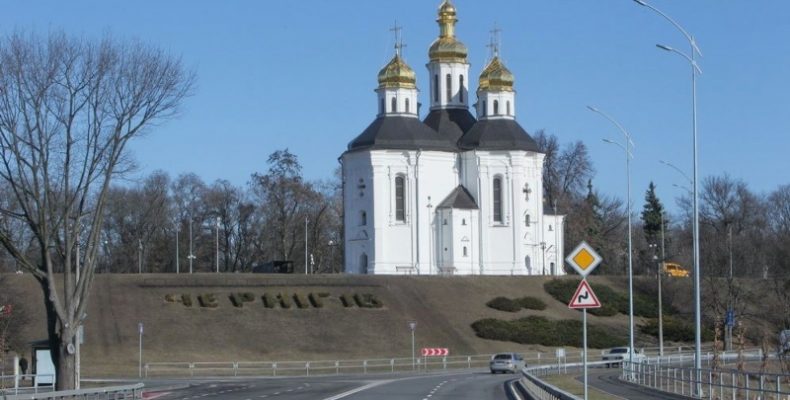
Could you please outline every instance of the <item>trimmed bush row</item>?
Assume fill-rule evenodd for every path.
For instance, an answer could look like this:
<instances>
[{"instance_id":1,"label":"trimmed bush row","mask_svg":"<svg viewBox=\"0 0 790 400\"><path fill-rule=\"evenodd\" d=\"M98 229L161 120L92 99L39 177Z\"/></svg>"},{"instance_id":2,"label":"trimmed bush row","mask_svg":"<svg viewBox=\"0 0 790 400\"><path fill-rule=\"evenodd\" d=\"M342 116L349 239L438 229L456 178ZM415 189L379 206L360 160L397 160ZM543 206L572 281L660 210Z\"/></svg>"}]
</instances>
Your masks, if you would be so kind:
<instances>
[{"instance_id":1,"label":"trimmed bush row","mask_svg":"<svg viewBox=\"0 0 790 400\"><path fill-rule=\"evenodd\" d=\"M546 304L539 299L527 296L515 299L511 299L499 296L486 303L487 306L501 311L512 312L516 312L522 309L543 310L546 308Z\"/></svg>"},{"instance_id":2,"label":"trimmed bush row","mask_svg":"<svg viewBox=\"0 0 790 400\"><path fill-rule=\"evenodd\" d=\"M299 293L292 294L285 292L277 293L264 293L261 297L264 307L271 309L277 308L290 309L294 304L298 309L321 308L325 307L325 299L331 297L330 293L324 292L315 293L311 292L307 294ZM345 308L357 307L361 308L376 309L383 307L383 302L373 294L367 293L353 293L351 294L344 294L338 297ZM235 308L243 308L245 303L253 303L256 298L254 294L249 292L232 293L227 297ZM216 308L220 305L215 293L206 293L196 296L200 307L207 308ZM166 303L181 303L186 307L192 307L192 296L188 294L166 294L164 298Z\"/></svg>"},{"instance_id":3,"label":"trimmed bush row","mask_svg":"<svg viewBox=\"0 0 790 400\"><path fill-rule=\"evenodd\" d=\"M582 322L577 320L550 320L541 316L530 316L509 321L494 319L484 319L473 322L472 327L478 337L493 340L514 342L522 344L532 344L548 346L567 346L582 347ZM610 335L607 330L597 326L588 324L588 346L592 348L606 348L618 346L624 344L624 339Z\"/></svg>"}]
</instances>

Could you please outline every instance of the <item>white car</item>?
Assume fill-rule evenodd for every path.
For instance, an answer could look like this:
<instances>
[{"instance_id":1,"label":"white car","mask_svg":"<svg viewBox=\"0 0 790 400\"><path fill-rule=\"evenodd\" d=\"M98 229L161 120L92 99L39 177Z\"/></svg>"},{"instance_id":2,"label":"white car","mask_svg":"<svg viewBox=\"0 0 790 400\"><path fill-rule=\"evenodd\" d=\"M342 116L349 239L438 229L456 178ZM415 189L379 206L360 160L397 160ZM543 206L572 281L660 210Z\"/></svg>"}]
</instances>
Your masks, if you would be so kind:
<instances>
[{"instance_id":1,"label":"white car","mask_svg":"<svg viewBox=\"0 0 790 400\"><path fill-rule=\"evenodd\" d=\"M605 364L607 368L612 367L619 367L622 361L631 359L635 362L642 362L646 358L644 354L638 351L631 353L631 347L616 347L607 351L602 357L602 361L613 361L615 362Z\"/></svg>"},{"instance_id":2,"label":"white car","mask_svg":"<svg viewBox=\"0 0 790 400\"><path fill-rule=\"evenodd\" d=\"M493 355L490 361L490 370L493 375L498 372L507 373L515 373L525 367L527 367L522 355L515 353L499 353L494 355Z\"/></svg>"}]
</instances>

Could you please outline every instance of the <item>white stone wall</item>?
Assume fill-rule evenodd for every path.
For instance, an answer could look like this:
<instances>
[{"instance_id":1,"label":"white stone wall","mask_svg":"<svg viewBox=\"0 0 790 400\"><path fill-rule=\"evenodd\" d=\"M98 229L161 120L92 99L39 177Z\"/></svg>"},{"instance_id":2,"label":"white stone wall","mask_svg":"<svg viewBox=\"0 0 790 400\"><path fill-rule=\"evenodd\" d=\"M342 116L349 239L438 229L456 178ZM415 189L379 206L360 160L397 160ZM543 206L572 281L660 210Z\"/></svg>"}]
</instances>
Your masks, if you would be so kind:
<instances>
[{"instance_id":1,"label":"white stone wall","mask_svg":"<svg viewBox=\"0 0 790 400\"><path fill-rule=\"evenodd\" d=\"M502 91L492 92L484 91L482 92L478 92L478 100L475 105L478 119L486 119L505 118L514 119L515 113L515 92L509 91ZM495 110L494 104L495 100L498 104L496 113Z\"/></svg>"},{"instance_id":2,"label":"white stone wall","mask_svg":"<svg viewBox=\"0 0 790 400\"><path fill-rule=\"evenodd\" d=\"M418 118L418 89L396 88L377 88L376 92L378 96L378 116L387 115L400 115ZM395 101L395 110L392 109L393 98Z\"/></svg>"},{"instance_id":3,"label":"white stone wall","mask_svg":"<svg viewBox=\"0 0 790 400\"><path fill-rule=\"evenodd\" d=\"M431 101L431 109L444 108L468 108L469 100L469 94L468 90L470 77L469 74L469 64L459 63L433 62L426 65L429 72L429 94ZM446 78L447 74L451 74L451 99L447 100L447 82ZM434 92L435 90L434 82L438 77L438 99ZM460 76L463 76L463 86L460 85Z\"/></svg>"}]
</instances>

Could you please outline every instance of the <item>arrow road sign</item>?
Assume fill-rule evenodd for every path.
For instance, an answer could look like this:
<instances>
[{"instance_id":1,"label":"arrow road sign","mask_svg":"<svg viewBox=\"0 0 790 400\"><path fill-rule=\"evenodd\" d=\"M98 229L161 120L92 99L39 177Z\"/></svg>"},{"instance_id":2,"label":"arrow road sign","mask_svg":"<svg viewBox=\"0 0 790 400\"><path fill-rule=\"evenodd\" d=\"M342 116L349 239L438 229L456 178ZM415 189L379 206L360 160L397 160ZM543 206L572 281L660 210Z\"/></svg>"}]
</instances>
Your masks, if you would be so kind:
<instances>
[{"instance_id":1,"label":"arrow road sign","mask_svg":"<svg viewBox=\"0 0 790 400\"><path fill-rule=\"evenodd\" d=\"M566 261L584 278L588 275L599 265L603 258L588 244L584 240L566 257Z\"/></svg>"},{"instance_id":2,"label":"arrow road sign","mask_svg":"<svg viewBox=\"0 0 790 400\"><path fill-rule=\"evenodd\" d=\"M421 353L421 355L425 357L432 356L446 356L450 353L448 348L422 348Z\"/></svg>"},{"instance_id":3,"label":"arrow road sign","mask_svg":"<svg viewBox=\"0 0 790 400\"><path fill-rule=\"evenodd\" d=\"M582 280L577 289L568 306L570 309L577 309L600 308L601 304L586 280Z\"/></svg>"}]
</instances>

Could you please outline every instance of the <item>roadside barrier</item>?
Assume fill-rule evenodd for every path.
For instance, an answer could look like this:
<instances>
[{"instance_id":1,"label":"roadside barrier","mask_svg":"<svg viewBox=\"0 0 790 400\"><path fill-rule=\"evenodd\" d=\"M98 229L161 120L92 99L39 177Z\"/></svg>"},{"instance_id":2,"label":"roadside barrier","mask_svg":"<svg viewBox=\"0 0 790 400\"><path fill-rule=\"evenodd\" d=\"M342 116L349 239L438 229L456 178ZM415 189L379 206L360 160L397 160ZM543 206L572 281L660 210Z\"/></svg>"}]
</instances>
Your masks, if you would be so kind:
<instances>
[{"instance_id":1,"label":"roadside barrier","mask_svg":"<svg viewBox=\"0 0 790 400\"><path fill-rule=\"evenodd\" d=\"M144 387L144 383L139 383L132 385L96 388L42 393L28 393L10 394L0 390L0 399L5 400L49 400L82 399L111 400L142 399L142 395Z\"/></svg>"}]
</instances>

